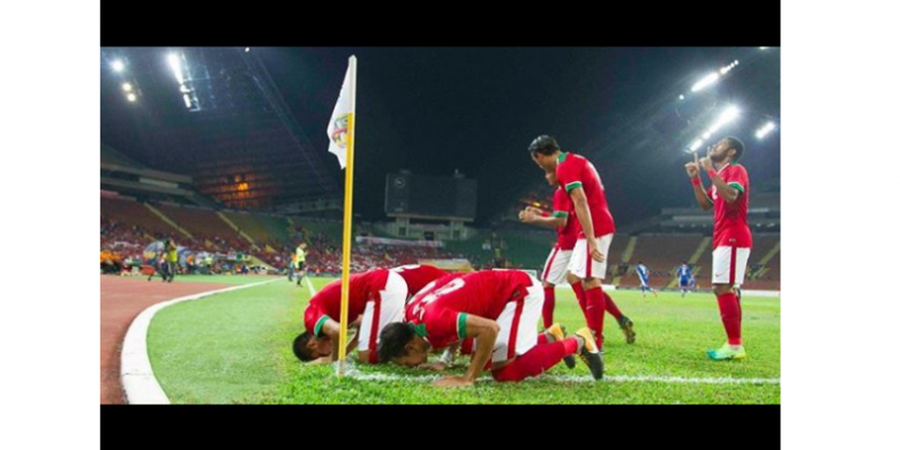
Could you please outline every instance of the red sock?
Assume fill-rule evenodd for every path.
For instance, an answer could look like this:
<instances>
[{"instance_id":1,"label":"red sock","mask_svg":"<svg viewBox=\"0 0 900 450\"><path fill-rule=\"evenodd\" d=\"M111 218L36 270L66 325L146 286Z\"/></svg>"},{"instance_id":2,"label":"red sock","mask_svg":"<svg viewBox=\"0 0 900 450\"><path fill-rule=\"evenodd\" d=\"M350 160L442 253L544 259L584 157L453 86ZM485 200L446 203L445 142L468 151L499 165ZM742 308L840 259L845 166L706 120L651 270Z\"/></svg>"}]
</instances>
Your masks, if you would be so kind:
<instances>
[{"instance_id":1,"label":"red sock","mask_svg":"<svg viewBox=\"0 0 900 450\"><path fill-rule=\"evenodd\" d=\"M574 292L579 305L586 317L586 305L585 294L582 283L583 282L579 282L571 285Z\"/></svg>"},{"instance_id":2,"label":"red sock","mask_svg":"<svg viewBox=\"0 0 900 450\"><path fill-rule=\"evenodd\" d=\"M545 333L539 333L538 336L538 340L537 338L538 345L549 343L549 339Z\"/></svg>"},{"instance_id":3,"label":"red sock","mask_svg":"<svg viewBox=\"0 0 900 450\"><path fill-rule=\"evenodd\" d=\"M555 287L544 287L545 300L544 301L542 313L544 326L545 329L550 327L553 323L553 314L555 306Z\"/></svg>"},{"instance_id":4,"label":"red sock","mask_svg":"<svg viewBox=\"0 0 900 450\"><path fill-rule=\"evenodd\" d=\"M523 355L519 356L501 369L492 371L493 378L499 382L520 381L528 377L536 376L558 364L564 357L575 353L577 349L577 340L571 337L558 342L537 345Z\"/></svg>"},{"instance_id":5,"label":"red sock","mask_svg":"<svg viewBox=\"0 0 900 450\"><path fill-rule=\"evenodd\" d=\"M741 345L741 311L736 296L732 291L728 293L717 296L721 317L728 339L728 343L732 345Z\"/></svg>"},{"instance_id":6,"label":"red sock","mask_svg":"<svg viewBox=\"0 0 900 450\"><path fill-rule=\"evenodd\" d=\"M611 297L604 291L603 293L605 301L606 307L606 312L610 313L614 317L618 320L623 316L621 312L616 305Z\"/></svg>"},{"instance_id":7,"label":"red sock","mask_svg":"<svg viewBox=\"0 0 900 450\"><path fill-rule=\"evenodd\" d=\"M602 349L603 341L603 328L605 312L605 304L604 293L601 286L586 290L586 316L588 320L588 326L594 331L595 337L598 347Z\"/></svg>"}]
</instances>

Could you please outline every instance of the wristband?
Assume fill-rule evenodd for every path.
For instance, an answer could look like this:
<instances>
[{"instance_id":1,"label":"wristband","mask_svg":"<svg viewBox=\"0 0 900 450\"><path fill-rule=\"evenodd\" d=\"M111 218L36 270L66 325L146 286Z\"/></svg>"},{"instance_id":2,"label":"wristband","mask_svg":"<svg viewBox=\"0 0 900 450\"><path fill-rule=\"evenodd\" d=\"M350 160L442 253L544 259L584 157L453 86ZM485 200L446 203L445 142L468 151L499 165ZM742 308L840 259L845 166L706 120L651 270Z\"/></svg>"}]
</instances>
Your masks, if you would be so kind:
<instances>
[{"instance_id":1,"label":"wristband","mask_svg":"<svg viewBox=\"0 0 900 450\"><path fill-rule=\"evenodd\" d=\"M692 178L691 183L696 186L699 186L701 183L700 178L698 177L694 178Z\"/></svg>"}]
</instances>

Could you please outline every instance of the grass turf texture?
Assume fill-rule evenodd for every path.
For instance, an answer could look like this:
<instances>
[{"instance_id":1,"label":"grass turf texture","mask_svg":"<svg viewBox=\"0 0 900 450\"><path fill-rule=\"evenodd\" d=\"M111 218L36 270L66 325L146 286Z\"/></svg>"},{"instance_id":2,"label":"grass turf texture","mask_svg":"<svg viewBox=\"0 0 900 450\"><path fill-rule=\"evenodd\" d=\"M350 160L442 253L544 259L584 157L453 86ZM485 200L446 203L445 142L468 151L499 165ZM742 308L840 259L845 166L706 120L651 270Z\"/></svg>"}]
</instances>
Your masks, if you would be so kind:
<instances>
[{"instance_id":1,"label":"grass turf texture","mask_svg":"<svg viewBox=\"0 0 900 450\"><path fill-rule=\"evenodd\" d=\"M290 344L302 327L302 312L309 298L309 290L284 281L171 306L159 312L150 325L148 343L153 370L172 403L526 403L551 404L600 403L780 403L780 383L738 384L686 383L623 380L619 377L681 377L693 379L780 379L780 299L745 297L743 301L744 337L749 357L745 361L713 362L707 359L703 351L720 346L725 340L715 298L709 293L691 294L683 300L678 293L661 293L659 298L643 297L636 291L616 291L611 294L624 313L636 322L637 344L627 345L615 321L607 314L605 356L608 380L603 382L583 382L590 372L580 361L574 371L559 364L541 377L518 383L495 383L487 374L472 388L453 390L434 389L425 378L433 373L387 365L356 367L355 373L388 379L335 378L333 367L301 365L292 354ZM558 288L555 318L573 331L585 322L570 289ZM317 290L331 279L312 278ZM466 368L459 366L450 373L462 373ZM574 374L581 382L565 380Z\"/></svg>"}]
</instances>

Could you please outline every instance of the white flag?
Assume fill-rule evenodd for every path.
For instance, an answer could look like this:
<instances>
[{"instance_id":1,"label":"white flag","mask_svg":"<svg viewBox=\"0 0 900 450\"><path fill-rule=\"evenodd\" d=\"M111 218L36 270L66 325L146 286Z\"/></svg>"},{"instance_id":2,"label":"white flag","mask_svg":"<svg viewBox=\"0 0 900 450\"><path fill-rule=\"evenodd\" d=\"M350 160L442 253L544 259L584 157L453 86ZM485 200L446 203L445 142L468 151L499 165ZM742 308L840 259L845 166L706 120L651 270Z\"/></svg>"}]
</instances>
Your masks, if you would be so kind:
<instances>
[{"instance_id":1,"label":"white flag","mask_svg":"<svg viewBox=\"0 0 900 450\"><path fill-rule=\"evenodd\" d=\"M346 167L347 148L351 137L351 128L353 121L351 118L353 114L353 104L351 96L351 90L354 86L355 82L355 75L353 72L354 66L352 63L347 70L339 98L335 107L328 125L327 132L330 143L328 151L337 157L342 168Z\"/></svg>"}]
</instances>

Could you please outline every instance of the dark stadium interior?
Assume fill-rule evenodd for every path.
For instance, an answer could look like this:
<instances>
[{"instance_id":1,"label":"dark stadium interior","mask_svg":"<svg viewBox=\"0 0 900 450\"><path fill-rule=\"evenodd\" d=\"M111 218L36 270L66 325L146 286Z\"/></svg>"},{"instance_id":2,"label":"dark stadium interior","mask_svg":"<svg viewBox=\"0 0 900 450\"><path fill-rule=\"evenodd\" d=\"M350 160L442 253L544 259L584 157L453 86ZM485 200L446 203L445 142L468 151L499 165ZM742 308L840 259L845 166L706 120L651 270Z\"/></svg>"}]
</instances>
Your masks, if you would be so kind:
<instances>
[{"instance_id":1,"label":"dark stadium interior","mask_svg":"<svg viewBox=\"0 0 900 450\"><path fill-rule=\"evenodd\" d=\"M780 141L777 129L763 140L753 136L762 125L780 120L780 67L778 49L740 48L164 48L101 47L101 263L114 259L120 268L141 259L145 245L170 236L187 249L225 255L252 255L253 264L281 271L298 242L307 242L311 270L318 273L339 272L343 174L327 147L326 127L351 54L360 59L354 235L385 239L354 244L353 270L412 263L429 259L467 259L473 268L500 266L540 270L556 234L519 224L515 213L526 205L548 206L553 194L525 149L540 134L554 134L564 149L587 156L599 170L618 229L610 253L610 283L626 287L639 285L633 269L639 259L649 266L655 286L674 287L676 267L685 259L693 265L699 288L709 288L709 241L713 216L697 208L683 167L693 142L727 105L737 105L741 116L718 133L739 136L748 146L741 163L751 172L750 221L755 243L748 267L747 288L780 290ZM694 93L695 81L721 69L719 82ZM439 241L438 245L396 245L396 240Z\"/></svg>"}]
</instances>

